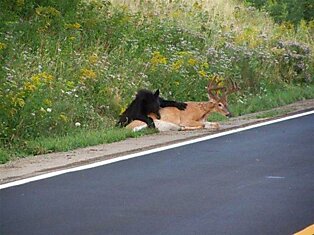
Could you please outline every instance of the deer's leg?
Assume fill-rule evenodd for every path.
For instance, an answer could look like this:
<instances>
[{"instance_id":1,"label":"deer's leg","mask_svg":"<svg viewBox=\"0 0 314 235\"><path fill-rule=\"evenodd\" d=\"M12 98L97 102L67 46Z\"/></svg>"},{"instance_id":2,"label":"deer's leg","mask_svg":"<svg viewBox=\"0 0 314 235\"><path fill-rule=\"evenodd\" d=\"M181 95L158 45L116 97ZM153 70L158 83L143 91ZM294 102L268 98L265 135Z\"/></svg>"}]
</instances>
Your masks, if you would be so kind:
<instances>
[{"instance_id":1,"label":"deer's leg","mask_svg":"<svg viewBox=\"0 0 314 235\"><path fill-rule=\"evenodd\" d=\"M129 124L126 127L126 128L131 129L134 131L138 131L142 129L147 127L147 124L144 122L139 120L135 120L133 121Z\"/></svg>"},{"instance_id":2,"label":"deer's leg","mask_svg":"<svg viewBox=\"0 0 314 235\"><path fill-rule=\"evenodd\" d=\"M220 126L218 122L205 122L204 125L205 123L204 128L206 129L215 130L215 131L220 129Z\"/></svg>"},{"instance_id":3,"label":"deer's leg","mask_svg":"<svg viewBox=\"0 0 314 235\"><path fill-rule=\"evenodd\" d=\"M181 122L182 130L191 130L200 129L204 128L204 123L200 121L189 120L187 121L186 121L182 123Z\"/></svg>"},{"instance_id":4,"label":"deer's leg","mask_svg":"<svg viewBox=\"0 0 314 235\"><path fill-rule=\"evenodd\" d=\"M177 131L182 129L181 128L180 126L170 122L159 120L154 120L156 128L160 131L169 131L173 130Z\"/></svg>"}]
</instances>

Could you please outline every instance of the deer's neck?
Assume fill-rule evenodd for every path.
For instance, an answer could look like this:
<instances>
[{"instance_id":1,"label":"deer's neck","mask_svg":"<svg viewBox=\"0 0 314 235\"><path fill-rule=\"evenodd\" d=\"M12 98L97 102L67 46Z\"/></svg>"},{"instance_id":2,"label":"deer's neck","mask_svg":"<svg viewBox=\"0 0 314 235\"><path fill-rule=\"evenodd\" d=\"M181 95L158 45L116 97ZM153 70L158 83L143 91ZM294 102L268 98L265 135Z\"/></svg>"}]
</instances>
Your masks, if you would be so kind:
<instances>
[{"instance_id":1,"label":"deer's neck","mask_svg":"<svg viewBox=\"0 0 314 235\"><path fill-rule=\"evenodd\" d=\"M206 102L202 102L202 106L201 104L203 110L205 111L203 112L210 113L212 110L213 112L213 110L215 106L214 102L210 101Z\"/></svg>"},{"instance_id":2,"label":"deer's neck","mask_svg":"<svg viewBox=\"0 0 314 235\"><path fill-rule=\"evenodd\" d=\"M215 106L215 104L211 101L207 101L209 102L201 102L200 101L199 106L202 111L203 116L202 114L203 119L204 118L208 118L207 117L213 110Z\"/></svg>"}]
</instances>

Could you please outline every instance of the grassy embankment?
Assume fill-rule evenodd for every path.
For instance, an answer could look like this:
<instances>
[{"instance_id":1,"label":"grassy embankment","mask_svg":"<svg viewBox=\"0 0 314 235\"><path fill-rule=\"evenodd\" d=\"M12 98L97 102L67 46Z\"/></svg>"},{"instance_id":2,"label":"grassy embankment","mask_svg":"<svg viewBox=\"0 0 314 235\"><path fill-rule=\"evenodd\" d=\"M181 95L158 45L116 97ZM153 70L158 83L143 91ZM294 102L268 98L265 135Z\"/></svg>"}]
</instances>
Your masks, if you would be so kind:
<instances>
[{"instance_id":1,"label":"grassy embankment","mask_svg":"<svg viewBox=\"0 0 314 235\"><path fill-rule=\"evenodd\" d=\"M237 115L263 110L290 103L295 101L314 97L313 71L314 67L313 51L314 22L302 23L295 28L289 24L276 25L266 14L232 1L175 1L167 4L163 1L146 1L142 3L131 1L121 1L127 4L122 7L117 0L111 4L105 1L82 1L78 0L64 1L39 1L5 0L2 5L0 15L0 162L3 163L12 158L55 151L62 151L85 146L109 142L139 135L113 127L118 115L125 108L138 88L160 89L163 97L178 100L193 100L198 101L207 99L205 86L216 74L227 84L227 78L232 78L241 88L239 92L230 96L229 100L231 110Z\"/></svg>"}]
</instances>

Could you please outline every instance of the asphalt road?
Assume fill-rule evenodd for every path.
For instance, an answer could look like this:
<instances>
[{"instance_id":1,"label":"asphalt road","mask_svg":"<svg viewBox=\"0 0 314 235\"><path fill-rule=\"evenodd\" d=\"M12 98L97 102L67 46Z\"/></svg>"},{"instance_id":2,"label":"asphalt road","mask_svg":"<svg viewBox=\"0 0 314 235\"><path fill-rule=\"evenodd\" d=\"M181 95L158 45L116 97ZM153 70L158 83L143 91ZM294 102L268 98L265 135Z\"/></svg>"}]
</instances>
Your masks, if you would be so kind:
<instances>
[{"instance_id":1,"label":"asphalt road","mask_svg":"<svg viewBox=\"0 0 314 235\"><path fill-rule=\"evenodd\" d=\"M0 233L4 235L19 234L27 235L48 234L165 234L173 235L178 234L234 234L259 234L291 234L309 225L314 223L314 114L304 117L282 122L160 152L87 170L70 173L1 190L0 195L1 202Z\"/></svg>"}]
</instances>

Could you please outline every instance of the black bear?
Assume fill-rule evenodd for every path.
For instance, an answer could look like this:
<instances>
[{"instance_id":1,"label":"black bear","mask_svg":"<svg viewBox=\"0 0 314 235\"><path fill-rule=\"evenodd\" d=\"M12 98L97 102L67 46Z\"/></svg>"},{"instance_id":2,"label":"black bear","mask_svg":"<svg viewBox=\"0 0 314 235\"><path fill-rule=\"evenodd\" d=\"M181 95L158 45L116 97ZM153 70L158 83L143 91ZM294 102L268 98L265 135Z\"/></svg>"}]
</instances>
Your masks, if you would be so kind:
<instances>
[{"instance_id":1,"label":"black bear","mask_svg":"<svg viewBox=\"0 0 314 235\"><path fill-rule=\"evenodd\" d=\"M143 89L138 91L135 98L127 108L121 115L117 124L119 126L124 127L134 120L139 120L145 122L149 127L154 128L155 126L152 118L148 117L148 113L155 113L158 119L161 117L159 111L160 107L170 107L168 106L176 107L181 110L183 110L186 108L186 104L184 103L173 101L166 100L160 97L159 96L159 89L154 93L148 90Z\"/></svg>"}]
</instances>

